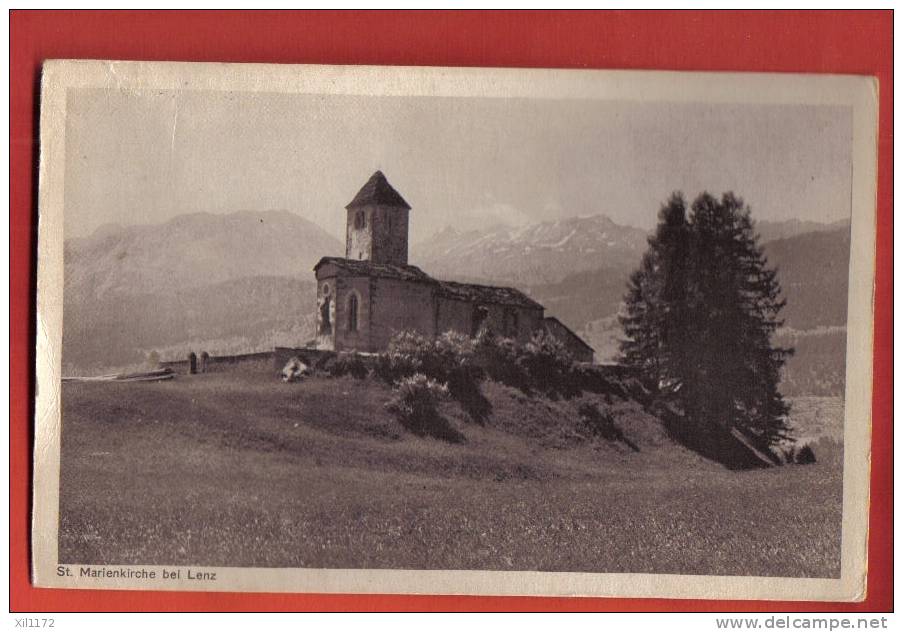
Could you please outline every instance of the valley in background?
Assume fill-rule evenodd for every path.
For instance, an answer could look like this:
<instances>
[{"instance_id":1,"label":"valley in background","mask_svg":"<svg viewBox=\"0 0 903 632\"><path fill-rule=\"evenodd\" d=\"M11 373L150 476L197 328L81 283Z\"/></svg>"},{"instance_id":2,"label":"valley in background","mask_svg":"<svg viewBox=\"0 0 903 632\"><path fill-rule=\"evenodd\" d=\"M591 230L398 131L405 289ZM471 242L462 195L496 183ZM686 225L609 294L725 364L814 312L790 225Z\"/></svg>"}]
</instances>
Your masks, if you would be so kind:
<instances>
[{"instance_id":1,"label":"valley in background","mask_svg":"<svg viewBox=\"0 0 903 632\"><path fill-rule=\"evenodd\" d=\"M626 393L584 393L574 399L545 397L486 379L479 387L492 414L476 424L458 402L443 402L440 413L456 432L457 440L426 440L408 430L387 408L392 386L378 380L315 374L299 384L284 384L273 374L271 360L255 359L235 367L158 382L67 382L62 385L59 556L65 563L336 568L427 568L836 577L839 572L842 517L845 337L849 231L845 225L760 225L769 259L777 265L787 300L786 325L777 338L796 347L782 384L796 438L819 456L816 464L736 471L704 458L673 440L659 420ZM149 356L182 360L188 351L235 355L305 344L313 335L316 292L311 268L322 255L342 255L341 243L312 223L285 211L226 215L189 214L155 226L105 227L90 237L66 241L63 375L99 374L147 364ZM442 231L414 248L410 262L437 276L518 286L594 345L597 361L613 360L620 332L617 315L628 277L645 250L646 232L594 216L479 232ZM616 435L601 435L587 426L581 412L587 404L609 413Z\"/></svg>"},{"instance_id":2,"label":"valley in background","mask_svg":"<svg viewBox=\"0 0 903 632\"><path fill-rule=\"evenodd\" d=\"M242 212L223 215L200 213L182 215L162 224L133 226L106 225L89 236L66 240L63 375L99 374L142 366L152 352L162 359L181 359L191 350L219 355L265 351L277 346L301 346L314 337L315 291L312 269L321 256L343 255L342 243L317 225L287 211ZM515 286L528 293L595 348L597 362L613 361L621 333L617 317L629 274L635 269L646 247L647 230L615 224L603 214L513 227L500 225L485 231L461 231L449 227L412 246L411 263L436 277ZM769 262L777 267L787 303L777 343L797 348L785 370L783 390L787 395L842 395L844 386L849 239L849 222L824 223L794 221L756 223Z\"/></svg>"}]
</instances>

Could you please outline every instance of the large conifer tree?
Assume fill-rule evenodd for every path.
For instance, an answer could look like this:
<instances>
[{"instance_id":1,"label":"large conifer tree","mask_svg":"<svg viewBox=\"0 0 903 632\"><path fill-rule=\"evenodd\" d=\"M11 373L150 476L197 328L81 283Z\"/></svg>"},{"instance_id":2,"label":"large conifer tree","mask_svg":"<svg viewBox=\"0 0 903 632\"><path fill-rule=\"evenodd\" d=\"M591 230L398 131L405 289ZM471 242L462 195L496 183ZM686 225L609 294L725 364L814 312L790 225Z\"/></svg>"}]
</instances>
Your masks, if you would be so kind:
<instances>
[{"instance_id":1,"label":"large conifer tree","mask_svg":"<svg viewBox=\"0 0 903 632\"><path fill-rule=\"evenodd\" d=\"M631 276L621 322L626 336L621 346L621 361L638 369L660 400L682 416L682 426L704 442L706 433L737 429L764 445L772 444L789 434L785 420L788 408L778 389L781 367L792 350L772 346L772 334L782 324L778 316L783 306L776 271L770 268L755 235L749 210L740 199L728 192L719 200L704 192L694 202L688 217L682 196L674 194L659 214L659 224L639 269Z\"/></svg>"},{"instance_id":2,"label":"large conifer tree","mask_svg":"<svg viewBox=\"0 0 903 632\"><path fill-rule=\"evenodd\" d=\"M687 330L686 325L688 298L688 270L691 234L687 223L686 204L682 194L674 193L666 204L660 209L657 230L648 240L649 246L638 269L631 275L625 300L626 309L619 319L626 335L621 348L623 362L639 369L648 386L666 392L680 390Z\"/></svg>"}]
</instances>

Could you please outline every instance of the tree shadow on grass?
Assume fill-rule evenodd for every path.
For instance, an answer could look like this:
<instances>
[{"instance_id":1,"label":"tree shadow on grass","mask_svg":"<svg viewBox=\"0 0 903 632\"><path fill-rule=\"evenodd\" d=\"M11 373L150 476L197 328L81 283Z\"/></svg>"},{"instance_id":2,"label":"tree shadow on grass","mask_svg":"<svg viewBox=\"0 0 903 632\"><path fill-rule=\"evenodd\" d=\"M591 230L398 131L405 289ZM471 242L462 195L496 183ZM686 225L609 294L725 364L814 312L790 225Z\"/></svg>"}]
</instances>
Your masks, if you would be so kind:
<instances>
[{"instance_id":1,"label":"tree shadow on grass","mask_svg":"<svg viewBox=\"0 0 903 632\"><path fill-rule=\"evenodd\" d=\"M585 403L578 408L582 423L595 435L609 441L616 441L622 443L635 452L640 452L639 447L624 435L623 431L616 425L612 416L607 411L601 412L596 405Z\"/></svg>"},{"instance_id":2,"label":"tree shadow on grass","mask_svg":"<svg viewBox=\"0 0 903 632\"><path fill-rule=\"evenodd\" d=\"M466 438L460 431L455 428L449 420L440 414L438 413L418 416L402 416L399 421L405 428L413 434L419 437L429 437L453 443L463 443Z\"/></svg>"},{"instance_id":3,"label":"tree shadow on grass","mask_svg":"<svg viewBox=\"0 0 903 632\"><path fill-rule=\"evenodd\" d=\"M770 467L777 464L766 448L758 448L752 445L752 440L719 425L694 423L683 415L666 406L658 405L652 411L661 421L672 440L708 459L718 463L731 470L749 470Z\"/></svg>"},{"instance_id":4,"label":"tree shadow on grass","mask_svg":"<svg viewBox=\"0 0 903 632\"><path fill-rule=\"evenodd\" d=\"M453 399L458 402L461 407L473 422L484 426L491 414L493 409L491 403L482 392L479 382L472 382L457 384L450 382L449 387L450 394Z\"/></svg>"}]
</instances>

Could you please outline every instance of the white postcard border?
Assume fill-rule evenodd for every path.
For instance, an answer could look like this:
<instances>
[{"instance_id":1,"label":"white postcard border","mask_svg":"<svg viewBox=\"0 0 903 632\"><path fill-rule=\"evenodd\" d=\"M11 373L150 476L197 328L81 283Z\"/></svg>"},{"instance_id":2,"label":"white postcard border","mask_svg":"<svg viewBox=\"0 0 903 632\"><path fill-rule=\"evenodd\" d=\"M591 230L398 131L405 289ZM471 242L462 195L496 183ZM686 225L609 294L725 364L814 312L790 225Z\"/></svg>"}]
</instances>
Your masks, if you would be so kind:
<instances>
[{"instance_id":1,"label":"white postcard border","mask_svg":"<svg viewBox=\"0 0 903 632\"><path fill-rule=\"evenodd\" d=\"M877 157L877 82L873 77L783 74L410 67L327 66L58 60L46 62L43 68L40 126L39 200L33 536L33 582L40 587L265 592L590 596L841 601L865 599L871 425ZM63 297L63 228L66 107L67 90L86 87L126 90L183 90L422 96L783 104L828 104L850 107L853 116L852 203L844 437L843 512L841 578L818 579L599 573L326 569L194 568L196 572L216 573L216 581L187 580L185 566L178 580L162 579L163 566L91 567L153 571L156 579L80 577L79 565L58 565L61 364Z\"/></svg>"}]
</instances>

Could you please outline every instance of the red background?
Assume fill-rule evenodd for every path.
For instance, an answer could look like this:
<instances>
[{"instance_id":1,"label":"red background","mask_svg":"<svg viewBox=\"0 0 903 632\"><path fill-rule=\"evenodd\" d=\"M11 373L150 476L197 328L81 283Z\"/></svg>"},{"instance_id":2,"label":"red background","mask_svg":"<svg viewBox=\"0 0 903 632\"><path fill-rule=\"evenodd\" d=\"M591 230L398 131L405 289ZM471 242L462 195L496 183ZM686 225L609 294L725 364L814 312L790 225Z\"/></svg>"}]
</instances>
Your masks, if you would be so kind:
<instances>
[{"instance_id":1,"label":"red background","mask_svg":"<svg viewBox=\"0 0 903 632\"><path fill-rule=\"evenodd\" d=\"M15 611L248 610L778 610L888 611L892 609L892 105L892 12L341 12L43 12L13 11L10 18L11 75L10 202L10 562L11 609ZM650 69L868 74L880 81L877 258L873 423L868 598L860 604L642 599L601 599L194 593L66 590L36 589L29 584L30 421L33 386L33 319L37 136L36 91L40 63L49 58L76 58L301 63Z\"/></svg>"}]
</instances>

